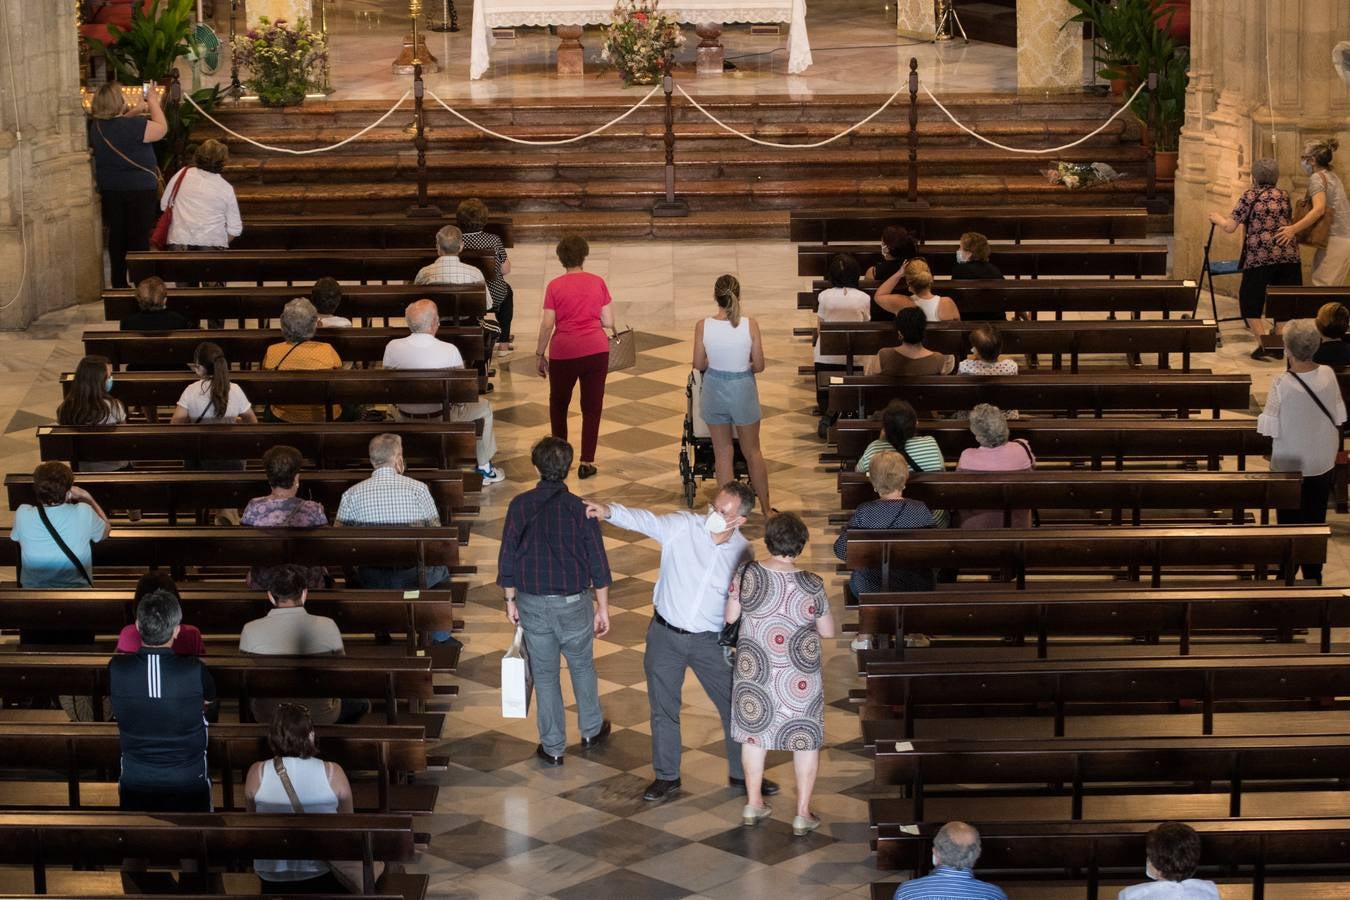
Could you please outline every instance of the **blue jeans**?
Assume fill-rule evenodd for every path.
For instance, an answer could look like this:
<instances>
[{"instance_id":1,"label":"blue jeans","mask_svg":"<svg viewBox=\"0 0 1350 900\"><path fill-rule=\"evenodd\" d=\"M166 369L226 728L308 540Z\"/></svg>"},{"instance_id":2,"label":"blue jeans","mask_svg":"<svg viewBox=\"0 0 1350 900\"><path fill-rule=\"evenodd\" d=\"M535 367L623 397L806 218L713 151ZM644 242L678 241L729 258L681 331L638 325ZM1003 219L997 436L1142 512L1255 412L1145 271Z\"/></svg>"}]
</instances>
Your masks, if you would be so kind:
<instances>
[{"instance_id":1,"label":"blue jeans","mask_svg":"<svg viewBox=\"0 0 1350 900\"><path fill-rule=\"evenodd\" d=\"M566 658L578 709L578 725L582 737L592 737L601 729L603 718L599 700L597 678L593 660L594 610L592 591L586 590L578 594L545 596L517 593L516 601L534 683L536 714L541 746L551 755L562 756L566 746L565 711L560 684L560 654Z\"/></svg>"},{"instance_id":2,"label":"blue jeans","mask_svg":"<svg viewBox=\"0 0 1350 900\"><path fill-rule=\"evenodd\" d=\"M373 589L390 589L411 590L420 588L418 567L413 567L405 569L363 566L358 569L357 578L360 588ZM445 566L429 566L426 570L426 580L428 588L433 588L449 580L449 572ZM450 631L432 631L431 636L432 640L438 643L443 643L451 639Z\"/></svg>"}]
</instances>

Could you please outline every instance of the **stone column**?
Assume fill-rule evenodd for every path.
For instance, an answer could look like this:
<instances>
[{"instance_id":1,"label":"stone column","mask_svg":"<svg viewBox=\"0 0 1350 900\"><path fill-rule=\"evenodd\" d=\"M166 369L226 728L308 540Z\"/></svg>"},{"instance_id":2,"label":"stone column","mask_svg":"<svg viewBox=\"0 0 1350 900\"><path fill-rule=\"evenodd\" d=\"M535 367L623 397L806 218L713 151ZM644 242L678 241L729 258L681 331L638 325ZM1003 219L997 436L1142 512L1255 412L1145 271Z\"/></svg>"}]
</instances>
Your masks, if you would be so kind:
<instances>
[{"instance_id":1,"label":"stone column","mask_svg":"<svg viewBox=\"0 0 1350 900\"><path fill-rule=\"evenodd\" d=\"M85 118L79 99L77 35L73 4L0 0L0 25L11 30L15 59L4 59L7 43L0 41L0 213L0 306L0 327L19 330L47 311L98 299L102 285L102 237L86 134ZM10 61L21 83L9 84ZM20 278L26 261L26 277Z\"/></svg>"},{"instance_id":2,"label":"stone column","mask_svg":"<svg viewBox=\"0 0 1350 900\"><path fill-rule=\"evenodd\" d=\"M313 0L246 0L246 21L250 26L257 23L260 17L265 16L271 21L284 20L293 26L301 16L315 25L313 11ZM406 5L402 12L406 14Z\"/></svg>"},{"instance_id":3,"label":"stone column","mask_svg":"<svg viewBox=\"0 0 1350 900\"><path fill-rule=\"evenodd\" d=\"M896 0L897 16L897 34L912 39L930 41L934 39L936 25L935 0Z\"/></svg>"},{"instance_id":4,"label":"stone column","mask_svg":"<svg viewBox=\"0 0 1350 900\"><path fill-rule=\"evenodd\" d=\"M1082 89L1084 68L1084 53L1082 27L1079 23L1063 24L1077 12L1064 0L1017 0L1016 9L1017 31L1017 79L1019 92L1076 92Z\"/></svg>"},{"instance_id":5,"label":"stone column","mask_svg":"<svg viewBox=\"0 0 1350 900\"><path fill-rule=\"evenodd\" d=\"M1230 211L1236 198L1248 186L1253 159L1274 156L1281 166L1280 186L1297 196L1305 190L1307 179L1298 168L1298 157L1305 139L1338 136L1344 157L1350 145L1350 86L1338 79L1332 65L1332 46L1350 36L1350 9L1343 3L1327 4L1322 0L1193 0L1191 73L1175 189L1173 277L1197 277L1208 232L1207 215L1210 210ZM1240 236L1215 235L1214 258L1236 258ZM1218 288L1236 294L1238 280L1220 278Z\"/></svg>"}]
</instances>

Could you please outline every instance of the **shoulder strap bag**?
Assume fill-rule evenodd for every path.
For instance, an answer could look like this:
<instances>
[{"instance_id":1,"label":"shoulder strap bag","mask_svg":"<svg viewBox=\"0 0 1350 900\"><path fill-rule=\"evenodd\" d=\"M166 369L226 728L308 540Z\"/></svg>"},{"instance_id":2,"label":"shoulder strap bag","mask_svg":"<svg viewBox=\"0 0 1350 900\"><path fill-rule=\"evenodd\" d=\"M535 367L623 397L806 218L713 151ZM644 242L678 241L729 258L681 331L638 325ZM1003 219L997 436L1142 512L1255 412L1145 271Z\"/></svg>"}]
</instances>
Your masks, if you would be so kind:
<instances>
[{"instance_id":1,"label":"shoulder strap bag","mask_svg":"<svg viewBox=\"0 0 1350 900\"><path fill-rule=\"evenodd\" d=\"M324 861L335 878L349 893L358 894L364 893L364 876L363 865L360 861L337 860ZM282 757L278 756L273 759L274 769L286 793L294 812L304 815L305 811L286 769ZM383 869L383 864L377 861L374 865L373 879L378 879Z\"/></svg>"},{"instance_id":2,"label":"shoulder strap bag","mask_svg":"<svg viewBox=\"0 0 1350 900\"><path fill-rule=\"evenodd\" d=\"M166 207L161 213L151 234L149 242L152 249L161 251L166 249L169 245L169 239L174 213L174 206L178 192L181 188L190 167L183 169L178 173Z\"/></svg>"},{"instance_id":3,"label":"shoulder strap bag","mask_svg":"<svg viewBox=\"0 0 1350 900\"><path fill-rule=\"evenodd\" d=\"M1339 445L1336 460L1336 465L1344 465L1347 461L1344 446L1345 435L1342 426L1335 421L1334 417L1322 401L1303 379L1290 370L1288 374L1302 387L1333 426L1339 436Z\"/></svg>"},{"instance_id":4,"label":"shoulder strap bag","mask_svg":"<svg viewBox=\"0 0 1350 900\"><path fill-rule=\"evenodd\" d=\"M133 167L154 176L156 183L157 196L161 196L165 188L165 184L162 173L157 168L151 169L133 160L108 140L103 132L101 123L95 120L94 127L103 143L124 161Z\"/></svg>"},{"instance_id":5,"label":"shoulder strap bag","mask_svg":"<svg viewBox=\"0 0 1350 900\"><path fill-rule=\"evenodd\" d=\"M92 587L92 580L86 568L53 526L44 507L39 503L36 507L41 521L54 541L88 586Z\"/></svg>"},{"instance_id":6,"label":"shoulder strap bag","mask_svg":"<svg viewBox=\"0 0 1350 900\"><path fill-rule=\"evenodd\" d=\"M1323 193L1327 202L1321 215L1314 224L1297 235L1298 243L1319 248L1326 248L1335 212L1330 205L1329 187L1325 173L1322 173ZM1314 210L1310 189L1304 197L1295 202L1293 210L1293 221L1298 222Z\"/></svg>"}]
</instances>

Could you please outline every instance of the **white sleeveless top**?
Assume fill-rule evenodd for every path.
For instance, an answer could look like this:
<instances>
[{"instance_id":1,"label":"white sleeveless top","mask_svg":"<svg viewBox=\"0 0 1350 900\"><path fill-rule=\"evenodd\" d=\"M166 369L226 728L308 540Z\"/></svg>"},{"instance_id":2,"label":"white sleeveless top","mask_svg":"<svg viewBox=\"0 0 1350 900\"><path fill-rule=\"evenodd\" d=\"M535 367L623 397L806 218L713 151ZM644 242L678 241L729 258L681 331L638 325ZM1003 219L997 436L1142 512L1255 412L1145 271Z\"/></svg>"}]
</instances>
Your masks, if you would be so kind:
<instances>
[{"instance_id":1,"label":"white sleeveless top","mask_svg":"<svg viewBox=\"0 0 1350 900\"><path fill-rule=\"evenodd\" d=\"M934 322L939 321L938 312L941 297L937 295L930 298L924 298L912 297L914 303L924 312L926 319L930 322Z\"/></svg>"},{"instance_id":2,"label":"white sleeveless top","mask_svg":"<svg viewBox=\"0 0 1350 900\"><path fill-rule=\"evenodd\" d=\"M337 812L338 800L328 781L325 760L313 757L306 759L285 756L283 763L300 802L306 814L331 814ZM327 863L321 860L275 860L255 859L254 864L255 872L263 879L274 882L297 881L321 876L329 871ZM256 811L260 813L294 814L294 809L276 772L272 759L263 760L261 782L255 798Z\"/></svg>"},{"instance_id":3,"label":"white sleeveless top","mask_svg":"<svg viewBox=\"0 0 1350 900\"><path fill-rule=\"evenodd\" d=\"M703 341L710 369L726 372L747 372L751 367L750 359L752 342L748 318L742 317L739 324L733 328L727 320L710 317L704 319Z\"/></svg>"}]
</instances>

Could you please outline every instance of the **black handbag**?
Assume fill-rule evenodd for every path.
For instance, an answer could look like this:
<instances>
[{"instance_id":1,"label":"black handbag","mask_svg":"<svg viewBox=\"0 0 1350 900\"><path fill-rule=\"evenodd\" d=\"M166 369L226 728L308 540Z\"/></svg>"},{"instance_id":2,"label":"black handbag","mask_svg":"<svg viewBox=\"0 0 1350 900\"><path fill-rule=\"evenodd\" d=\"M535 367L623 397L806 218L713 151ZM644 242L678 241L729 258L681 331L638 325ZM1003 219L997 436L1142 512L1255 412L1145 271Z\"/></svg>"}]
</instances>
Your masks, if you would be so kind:
<instances>
[{"instance_id":1,"label":"black handbag","mask_svg":"<svg viewBox=\"0 0 1350 900\"><path fill-rule=\"evenodd\" d=\"M719 633L718 644L725 648L735 648L738 644L741 622L741 618L734 622L725 623ZM753 562L746 564L742 567L739 582L739 593L743 593L745 572Z\"/></svg>"}]
</instances>

